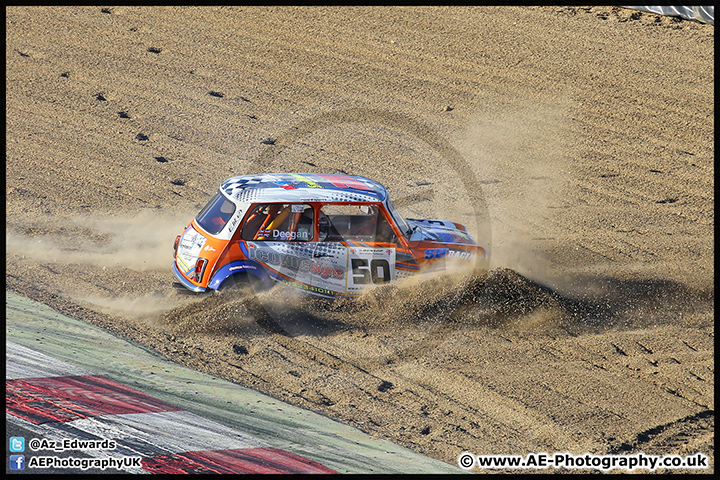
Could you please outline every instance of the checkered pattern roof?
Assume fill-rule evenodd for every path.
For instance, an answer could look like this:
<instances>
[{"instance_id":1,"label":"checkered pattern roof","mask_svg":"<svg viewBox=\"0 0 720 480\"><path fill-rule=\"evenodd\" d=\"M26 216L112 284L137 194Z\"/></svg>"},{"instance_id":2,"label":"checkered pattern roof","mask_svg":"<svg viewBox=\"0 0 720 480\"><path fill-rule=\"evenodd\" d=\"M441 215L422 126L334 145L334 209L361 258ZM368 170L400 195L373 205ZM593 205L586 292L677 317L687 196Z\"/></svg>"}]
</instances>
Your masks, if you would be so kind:
<instances>
[{"instance_id":1,"label":"checkered pattern roof","mask_svg":"<svg viewBox=\"0 0 720 480\"><path fill-rule=\"evenodd\" d=\"M279 173L277 174L268 174L246 175L229 178L222 183L221 188L228 196L243 201L301 201L305 199L324 201L384 201L388 195L384 186L365 177L335 174Z\"/></svg>"}]
</instances>

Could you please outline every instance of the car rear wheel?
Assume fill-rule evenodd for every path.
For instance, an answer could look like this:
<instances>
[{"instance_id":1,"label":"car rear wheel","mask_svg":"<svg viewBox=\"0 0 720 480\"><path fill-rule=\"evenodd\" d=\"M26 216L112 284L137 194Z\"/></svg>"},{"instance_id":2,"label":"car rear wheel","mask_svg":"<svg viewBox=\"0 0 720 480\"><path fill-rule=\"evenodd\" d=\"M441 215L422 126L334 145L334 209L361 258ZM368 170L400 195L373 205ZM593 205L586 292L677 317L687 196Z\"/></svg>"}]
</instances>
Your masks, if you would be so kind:
<instances>
[{"instance_id":1,"label":"car rear wheel","mask_svg":"<svg viewBox=\"0 0 720 480\"><path fill-rule=\"evenodd\" d=\"M249 293L258 292L264 290L264 286L261 280L254 275L243 273L237 273L224 280L220 286L219 291L225 293Z\"/></svg>"}]
</instances>

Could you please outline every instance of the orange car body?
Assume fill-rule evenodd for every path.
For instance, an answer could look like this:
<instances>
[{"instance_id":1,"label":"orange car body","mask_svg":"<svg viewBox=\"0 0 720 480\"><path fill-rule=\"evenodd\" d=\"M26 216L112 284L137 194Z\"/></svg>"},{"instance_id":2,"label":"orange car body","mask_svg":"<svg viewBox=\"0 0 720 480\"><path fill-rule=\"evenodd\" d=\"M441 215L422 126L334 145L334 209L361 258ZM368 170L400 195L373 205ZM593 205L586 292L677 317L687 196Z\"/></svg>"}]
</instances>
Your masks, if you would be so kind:
<instances>
[{"instance_id":1,"label":"orange car body","mask_svg":"<svg viewBox=\"0 0 720 480\"><path fill-rule=\"evenodd\" d=\"M404 219L393 205L384 186L365 177L335 174L280 173L239 176L227 179L209 202L175 240L173 270L182 287L193 292L217 290L240 279L248 279L268 289L280 282L321 297L354 296L371 286L384 284L418 272L449 258L470 262L487 259L486 251L473 240L462 224L440 220Z\"/></svg>"}]
</instances>

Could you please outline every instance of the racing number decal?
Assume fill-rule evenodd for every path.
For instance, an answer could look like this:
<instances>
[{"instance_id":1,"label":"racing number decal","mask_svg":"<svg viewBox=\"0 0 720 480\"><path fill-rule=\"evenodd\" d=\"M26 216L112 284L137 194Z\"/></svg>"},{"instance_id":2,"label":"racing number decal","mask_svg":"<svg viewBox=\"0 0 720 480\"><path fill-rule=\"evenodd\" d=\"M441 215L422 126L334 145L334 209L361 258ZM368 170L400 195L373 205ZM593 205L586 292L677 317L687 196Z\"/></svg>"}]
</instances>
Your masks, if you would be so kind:
<instances>
[{"instance_id":1,"label":"racing number decal","mask_svg":"<svg viewBox=\"0 0 720 480\"><path fill-rule=\"evenodd\" d=\"M351 269L353 277L353 283L356 285L372 283L375 284L391 282L389 263L386 259L371 259L368 267L368 259L358 258L351 258ZM382 272L381 276L378 272Z\"/></svg>"},{"instance_id":2,"label":"racing number decal","mask_svg":"<svg viewBox=\"0 0 720 480\"><path fill-rule=\"evenodd\" d=\"M347 292L359 291L365 287L387 283L393 281L395 266L395 249L385 248L353 247L348 249L348 265Z\"/></svg>"}]
</instances>

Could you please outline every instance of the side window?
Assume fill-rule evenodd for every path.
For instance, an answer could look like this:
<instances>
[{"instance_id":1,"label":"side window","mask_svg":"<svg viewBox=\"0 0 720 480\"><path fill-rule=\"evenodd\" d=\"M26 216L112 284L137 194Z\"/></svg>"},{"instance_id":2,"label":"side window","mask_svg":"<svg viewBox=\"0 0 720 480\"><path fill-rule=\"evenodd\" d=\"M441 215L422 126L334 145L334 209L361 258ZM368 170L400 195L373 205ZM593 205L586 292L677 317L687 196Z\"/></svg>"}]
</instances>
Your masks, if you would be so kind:
<instances>
[{"instance_id":1,"label":"side window","mask_svg":"<svg viewBox=\"0 0 720 480\"><path fill-rule=\"evenodd\" d=\"M275 241L294 241L307 242L312 240L314 235L314 212L312 206L305 204L259 204L250 210L242 230L241 237L244 240Z\"/></svg>"},{"instance_id":2,"label":"side window","mask_svg":"<svg viewBox=\"0 0 720 480\"><path fill-rule=\"evenodd\" d=\"M391 225L382 211L378 212L378 218L376 230L375 234L376 242L397 243L398 241L397 237L393 230Z\"/></svg>"},{"instance_id":3,"label":"side window","mask_svg":"<svg viewBox=\"0 0 720 480\"><path fill-rule=\"evenodd\" d=\"M219 233L223 228L235 211L235 206L231 201L225 198L219 191L206 205L200 213L196 217L197 223L205 230L213 235Z\"/></svg>"},{"instance_id":4,"label":"side window","mask_svg":"<svg viewBox=\"0 0 720 480\"><path fill-rule=\"evenodd\" d=\"M319 229L319 241L333 242L344 241L383 242L395 242L395 236L390 225L379 207L374 205L344 205L328 204L321 208L318 219Z\"/></svg>"}]
</instances>

